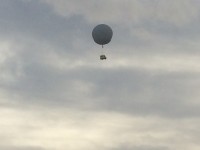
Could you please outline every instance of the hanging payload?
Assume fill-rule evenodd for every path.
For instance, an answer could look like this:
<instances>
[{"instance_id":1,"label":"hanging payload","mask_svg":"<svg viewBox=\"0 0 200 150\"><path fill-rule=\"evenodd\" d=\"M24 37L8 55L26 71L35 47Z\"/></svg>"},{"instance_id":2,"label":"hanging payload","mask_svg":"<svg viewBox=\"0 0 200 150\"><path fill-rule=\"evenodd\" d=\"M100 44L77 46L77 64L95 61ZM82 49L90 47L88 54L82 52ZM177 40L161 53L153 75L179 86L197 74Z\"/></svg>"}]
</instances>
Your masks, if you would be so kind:
<instances>
[{"instance_id":1,"label":"hanging payload","mask_svg":"<svg viewBox=\"0 0 200 150\"><path fill-rule=\"evenodd\" d=\"M111 40L113 35L113 31L112 30L109 26L104 24L99 24L101 25L98 25L94 28L92 32L92 36L94 40L97 44L102 45L102 49L103 47L103 45L108 44ZM102 60L106 59L105 53L104 55L103 53L100 57L101 61Z\"/></svg>"}]
</instances>

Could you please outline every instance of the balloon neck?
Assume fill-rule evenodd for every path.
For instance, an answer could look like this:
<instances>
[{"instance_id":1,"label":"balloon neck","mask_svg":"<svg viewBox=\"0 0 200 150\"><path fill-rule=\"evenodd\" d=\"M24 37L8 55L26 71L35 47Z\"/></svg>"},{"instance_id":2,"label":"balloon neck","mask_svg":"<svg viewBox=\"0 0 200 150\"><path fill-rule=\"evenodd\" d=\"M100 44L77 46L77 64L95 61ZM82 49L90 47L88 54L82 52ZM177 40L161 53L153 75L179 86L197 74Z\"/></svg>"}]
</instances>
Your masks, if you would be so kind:
<instances>
[{"instance_id":1,"label":"balloon neck","mask_svg":"<svg viewBox=\"0 0 200 150\"><path fill-rule=\"evenodd\" d=\"M103 49L103 44L102 47Z\"/></svg>"}]
</instances>

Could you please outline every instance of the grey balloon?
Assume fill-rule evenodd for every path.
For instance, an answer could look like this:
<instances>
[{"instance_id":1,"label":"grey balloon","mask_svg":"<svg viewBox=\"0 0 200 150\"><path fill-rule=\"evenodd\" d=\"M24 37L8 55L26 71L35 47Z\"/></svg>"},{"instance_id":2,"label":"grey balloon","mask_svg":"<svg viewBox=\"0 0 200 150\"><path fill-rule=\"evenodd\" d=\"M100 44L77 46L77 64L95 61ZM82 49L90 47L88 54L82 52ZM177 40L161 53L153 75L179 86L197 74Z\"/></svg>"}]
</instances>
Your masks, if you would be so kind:
<instances>
[{"instance_id":1,"label":"grey balloon","mask_svg":"<svg viewBox=\"0 0 200 150\"><path fill-rule=\"evenodd\" d=\"M92 36L94 40L97 44L103 45L108 44L111 40L113 35L113 31L112 31L111 27L107 26L109 25L104 24L100 24L98 25L94 28L92 32Z\"/></svg>"}]
</instances>

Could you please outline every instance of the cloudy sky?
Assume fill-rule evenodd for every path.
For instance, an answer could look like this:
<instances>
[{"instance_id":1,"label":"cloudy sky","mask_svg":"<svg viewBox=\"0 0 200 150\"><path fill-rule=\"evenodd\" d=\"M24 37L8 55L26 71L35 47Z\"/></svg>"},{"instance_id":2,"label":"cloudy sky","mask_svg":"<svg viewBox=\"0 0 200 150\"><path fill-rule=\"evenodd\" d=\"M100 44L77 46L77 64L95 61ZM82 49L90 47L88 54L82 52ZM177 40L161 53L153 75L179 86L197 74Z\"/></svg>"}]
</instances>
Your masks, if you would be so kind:
<instances>
[{"instance_id":1,"label":"cloudy sky","mask_svg":"<svg viewBox=\"0 0 200 150\"><path fill-rule=\"evenodd\" d=\"M0 150L7 150L200 150L200 145L200 52L200 0L194 0L61 0L0 0ZM105 46L104 51L108 58L105 62L98 59L101 52L101 46L94 43L91 34L93 28L100 23L108 24L114 31L112 42Z\"/></svg>"}]
</instances>

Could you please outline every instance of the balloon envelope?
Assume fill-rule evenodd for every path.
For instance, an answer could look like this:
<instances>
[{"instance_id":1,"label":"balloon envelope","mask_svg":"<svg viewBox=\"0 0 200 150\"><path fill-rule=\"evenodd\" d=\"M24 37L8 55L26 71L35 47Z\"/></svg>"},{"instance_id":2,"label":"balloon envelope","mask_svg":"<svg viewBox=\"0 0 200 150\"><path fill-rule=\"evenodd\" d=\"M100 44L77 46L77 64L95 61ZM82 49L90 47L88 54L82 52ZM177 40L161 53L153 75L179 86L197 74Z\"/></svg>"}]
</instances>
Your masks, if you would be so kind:
<instances>
[{"instance_id":1,"label":"balloon envelope","mask_svg":"<svg viewBox=\"0 0 200 150\"><path fill-rule=\"evenodd\" d=\"M94 28L92 32L92 36L94 40L97 44L103 45L107 44L111 41L113 33L112 29L107 25L103 24L99 24L101 25L98 25Z\"/></svg>"}]
</instances>

